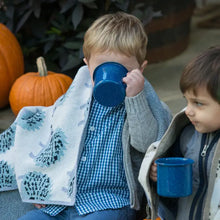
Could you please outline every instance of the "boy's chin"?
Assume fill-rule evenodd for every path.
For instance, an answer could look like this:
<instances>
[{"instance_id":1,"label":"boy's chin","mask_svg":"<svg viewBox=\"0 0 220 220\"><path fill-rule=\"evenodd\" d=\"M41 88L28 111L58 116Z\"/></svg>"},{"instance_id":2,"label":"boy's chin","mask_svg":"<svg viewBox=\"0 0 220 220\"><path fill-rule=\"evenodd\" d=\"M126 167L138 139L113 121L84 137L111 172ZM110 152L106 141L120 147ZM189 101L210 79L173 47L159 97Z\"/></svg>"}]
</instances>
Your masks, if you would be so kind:
<instances>
[{"instance_id":1,"label":"boy's chin","mask_svg":"<svg viewBox=\"0 0 220 220\"><path fill-rule=\"evenodd\" d=\"M198 127L194 126L196 131L198 131L198 132L203 134L206 133L211 133L217 131L214 129L210 129Z\"/></svg>"},{"instance_id":2,"label":"boy's chin","mask_svg":"<svg viewBox=\"0 0 220 220\"><path fill-rule=\"evenodd\" d=\"M207 133L207 129L206 129L202 127L197 124L193 124L196 131L198 131L200 133Z\"/></svg>"}]
</instances>

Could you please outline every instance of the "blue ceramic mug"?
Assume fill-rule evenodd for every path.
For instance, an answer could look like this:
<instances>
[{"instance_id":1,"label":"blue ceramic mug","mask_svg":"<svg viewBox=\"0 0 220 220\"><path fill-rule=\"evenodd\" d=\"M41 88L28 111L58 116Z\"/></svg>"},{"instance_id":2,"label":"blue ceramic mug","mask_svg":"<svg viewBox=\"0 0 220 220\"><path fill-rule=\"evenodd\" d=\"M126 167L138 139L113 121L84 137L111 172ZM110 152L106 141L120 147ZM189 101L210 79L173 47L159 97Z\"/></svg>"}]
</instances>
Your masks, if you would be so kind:
<instances>
[{"instance_id":1,"label":"blue ceramic mug","mask_svg":"<svg viewBox=\"0 0 220 220\"><path fill-rule=\"evenodd\" d=\"M125 89L126 89L126 85L127 84L123 83L122 78L126 76L128 71L124 66L116 62L105 62L95 68L93 76L94 84L93 95L96 100L102 105L110 107L116 106L123 102L126 94Z\"/></svg>"},{"instance_id":2,"label":"blue ceramic mug","mask_svg":"<svg viewBox=\"0 0 220 220\"><path fill-rule=\"evenodd\" d=\"M167 197L171 197L175 198L188 196L192 194L192 165L194 162L193 160L188 158L175 157L171 157L169 158L161 158L156 160L155 162L157 165L157 193L161 196Z\"/></svg>"}]
</instances>

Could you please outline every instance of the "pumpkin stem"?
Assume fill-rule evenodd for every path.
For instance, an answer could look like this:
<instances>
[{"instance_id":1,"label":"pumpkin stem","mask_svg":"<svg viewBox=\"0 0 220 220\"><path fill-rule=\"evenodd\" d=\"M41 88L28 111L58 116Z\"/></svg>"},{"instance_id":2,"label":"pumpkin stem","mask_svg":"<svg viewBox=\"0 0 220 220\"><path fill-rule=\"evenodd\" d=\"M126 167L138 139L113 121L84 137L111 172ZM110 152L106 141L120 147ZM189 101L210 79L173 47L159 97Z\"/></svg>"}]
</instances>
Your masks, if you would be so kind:
<instances>
[{"instance_id":1,"label":"pumpkin stem","mask_svg":"<svg viewBox=\"0 0 220 220\"><path fill-rule=\"evenodd\" d=\"M44 58L42 57L38 57L36 62L37 64L38 72L40 76L47 76L48 74L47 73L47 69Z\"/></svg>"}]
</instances>

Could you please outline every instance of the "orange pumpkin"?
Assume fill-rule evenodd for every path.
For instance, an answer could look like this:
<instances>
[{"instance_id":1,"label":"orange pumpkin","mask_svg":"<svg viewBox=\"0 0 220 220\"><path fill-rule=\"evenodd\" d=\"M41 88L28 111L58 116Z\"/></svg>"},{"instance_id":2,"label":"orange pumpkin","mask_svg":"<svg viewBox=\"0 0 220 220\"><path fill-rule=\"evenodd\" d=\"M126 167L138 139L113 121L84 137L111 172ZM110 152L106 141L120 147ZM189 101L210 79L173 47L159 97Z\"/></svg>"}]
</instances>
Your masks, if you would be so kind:
<instances>
[{"instance_id":1,"label":"orange pumpkin","mask_svg":"<svg viewBox=\"0 0 220 220\"><path fill-rule=\"evenodd\" d=\"M15 36L5 25L0 23L0 108L2 108L8 105L9 101L9 94L11 87L16 79L24 73L24 60L22 51L19 43Z\"/></svg>"},{"instance_id":2,"label":"orange pumpkin","mask_svg":"<svg viewBox=\"0 0 220 220\"><path fill-rule=\"evenodd\" d=\"M43 57L38 57L37 62L38 72L30 72L23 75L18 78L13 85L10 92L9 100L11 108L14 114L17 115L21 108L25 106L48 106L53 105L56 100L62 95L66 92L72 82L72 78L64 74L60 73L56 73L51 71L47 71L47 68Z\"/></svg>"}]
</instances>

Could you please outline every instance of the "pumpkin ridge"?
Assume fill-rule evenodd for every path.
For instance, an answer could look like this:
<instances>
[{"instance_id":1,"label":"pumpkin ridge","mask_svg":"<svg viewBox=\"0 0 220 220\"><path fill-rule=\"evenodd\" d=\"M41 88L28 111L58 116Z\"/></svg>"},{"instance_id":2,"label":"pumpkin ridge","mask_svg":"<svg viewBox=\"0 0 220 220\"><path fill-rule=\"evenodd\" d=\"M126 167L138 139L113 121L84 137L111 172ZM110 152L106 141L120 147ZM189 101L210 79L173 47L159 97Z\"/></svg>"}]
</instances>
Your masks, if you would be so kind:
<instances>
[{"instance_id":1,"label":"pumpkin ridge","mask_svg":"<svg viewBox=\"0 0 220 220\"><path fill-rule=\"evenodd\" d=\"M1 55L0 59L5 60L1 62L0 74L4 77L5 75L5 79L7 78L7 83L6 80L2 80L0 82L0 86L4 92L1 92L0 96L0 108L4 107L8 104L9 100L9 96L10 90L12 86L16 79L24 73L24 62L22 50L18 41L14 34L3 24L0 23L0 49Z\"/></svg>"},{"instance_id":2,"label":"pumpkin ridge","mask_svg":"<svg viewBox=\"0 0 220 220\"><path fill-rule=\"evenodd\" d=\"M24 73L23 55L21 49L21 48L16 38L12 32L6 27L0 24L0 30L2 30L0 36L0 42L4 42L4 45L0 44L0 48L1 52L2 50L4 51L4 55L5 57L9 57L11 59L7 59L8 68L10 76L14 76L12 75L16 74L17 77ZM13 61L14 64L12 65L8 64ZM11 83L13 83L15 80L11 77L12 79ZM5 40L6 38L7 40L7 41ZM23 57L22 58L22 59L19 58Z\"/></svg>"},{"instance_id":3,"label":"pumpkin ridge","mask_svg":"<svg viewBox=\"0 0 220 220\"><path fill-rule=\"evenodd\" d=\"M57 81L56 74L54 74L53 77L52 81L51 79L49 86L54 88L55 87L56 89L52 95L54 103L61 95L62 93L63 95L63 93L60 88L60 84L58 79Z\"/></svg>"},{"instance_id":4,"label":"pumpkin ridge","mask_svg":"<svg viewBox=\"0 0 220 220\"><path fill-rule=\"evenodd\" d=\"M63 91L66 92L71 84L72 82L72 78L71 77L67 78L66 75L62 74L60 76L65 84L65 88L62 83L63 89Z\"/></svg>"},{"instance_id":5,"label":"pumpkin ridge","mask_svg":"<svg viewBox=\"0 0 220 220\"><path fill-rule=\"evenodd\" d=\"M56 78L59 83L62 93L66 93L66 92L69 88L73 80L72 79L72 78L64 74L56 74L55 78Z\"/></svg>"},{"instance_id":6,"label":"pumpkin ridge","mask_svg":"<svg viewBox=\"0 0 220 220\"><path fill-rule=\"evenodd\" d=\"M1 91L0 96L1 103L5 103L5 105L8 101L8 97L11 86L11 81L10 77L12 76L6 77L2 74L0 72L0 83L3 82L4 82L3 86L2 84L0 90ZM3 73L8 72L7 66L8 67L6 60L5 62L5 57L3 55L1 49L0 51L0 71L5 72ZM1 104L0 106L1 108Z\"/></svg>"},{"instance_id":7,"label":"pumpkin ridge","mask_svg":"<svg viewBox=\"0 0 220 220\"><path fill-rule=\"evenodd\" d=\"M16 90L18 94L17 103L17 112L20 105L21 107L22 105L22 108L26 106L28 106L28 104L24 102L26 101L24 100L27 100L27 97L29 93L28 92L24 93L26 94L25 96L23 95L25 90L26 90L26 89L25 85L29 83L28 80L29 82L29 77L25 75L26 80L20 80L21 82L19 84L19 88L17 88L21 90L19 91Z\"/></svg>"},{"instance_id":8,"label":"pumpkin ridge","mask_svg":"<svg viewBox=\"0 0 220 220\"><path fill-rule=\"evenodd\" d=\"M64 92L65 94L67 86L66 81L62 76L61 74L59 75L55 74L55 78L58 83L59 87L63 94ZM65 82L65 87L64 85Z\"/></svg>"},{"instance_id":9,"label":"pumpkin ridge","mask_svg":"<svg viewBox=\"0 0 220 220\"><path fill-rule=\"evenodd\" d=\"M36 73L30 73L32 74L28 74L27 77L28 81L27 79L27 85L31 85L31 89L34 94L33 97L30 92L30 96L28 96L28 105L32 105L30 104L29 103L30 101L34 103L36 102L36 97L39 97L38 91L35 90L36 84L37 86L38 78L36 74Z\"/></svg>"},{"instance_id":10,"label":"pumpkin ridge","mask_svg":"<svg viewBox=\"0 0 220 220\"><path fill-rule=\"evenodd\" d=\"M56 100L57 93L57 89L55 84L54 83L54 77L53 79L54 73L49 71L48 70L48 74L45 78L45 85L48 85L45 87L46 91L45 89L47 99L45 101L45 105L48 106L52 105Z\"/></svg>"},{"instance_id":11,"label":"pumpkin ridge","mask_svg":"<svg viewBox=\"0 0 220 220\"><path fill-rule=\"evenodd\" d=\"M34 105L38 105L42 106L45 105L45 102L43 101L45 96L46 96L44 86L45 78L47 77L43 77L39 76L39 71L38 73L38 77L37 75L36 80L33 87L34 88L34 92L33 96L34 100L32 101L36 104Z\"/></svg>"},{"instance_id":12,"label":"pumpkin ridge","mask_svg":"<svg viewBox=\"0 0 220 220\"><path fill-rule=\"evenodd\" d=\"M16 66L18 67L17 68L22 72L24 72L24 60L22 50L18 40L10 29L5 26L1 24L0 25L0 30L4 29L3 35L4 33L7 35L5 35L7 39L7 41L5 41L10 43L8 43L11 47L13 44L13 50L11 51L15 51L16 49L15 60L18 61L14 64L20 64ZM17 57L17 52L20 55L18 56ZM10 39L10 42L9 41Z\"/></svg>"},{"instance_id":13,"label":"pumpkin ridge","mask_svg":"<svg viewBox=\"0 0 220 220\"><path fill-rule=\"evenodd\" d=\"M5 66L7 73L10 73L7 75L10 83L12 82L12 78L11 71L9 71L9 64L6 59L5 56L5 55L2 51L1 44L0 47L0 52L2 56L1 57L1 61L2 59Z\"/></svg>"},{"instance_id":14,"label":"pumpkin ridge","mask_svg":"<svg viewBox=\"0 0 220 220\"><path fill-rule=\"evenodd\" d=\"M30 92L34 90L34 86L32 85L36 84L36 77L33 78L34 74L29 75L25 74L25 77L24 75L23 80L20 80L19 85L21 89L20 95L18 99L20 100L20 105L18 105L23 107L26 106L31 106L30 101L31 98L33 98L30 94L32 93ZM28 84L28 88L27 86Z\"/></svg>"}]
</instances>

